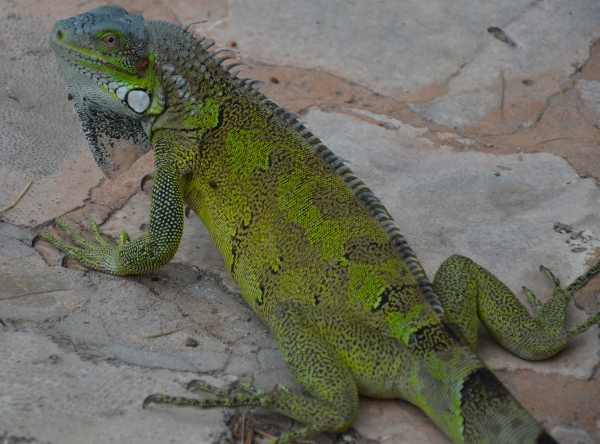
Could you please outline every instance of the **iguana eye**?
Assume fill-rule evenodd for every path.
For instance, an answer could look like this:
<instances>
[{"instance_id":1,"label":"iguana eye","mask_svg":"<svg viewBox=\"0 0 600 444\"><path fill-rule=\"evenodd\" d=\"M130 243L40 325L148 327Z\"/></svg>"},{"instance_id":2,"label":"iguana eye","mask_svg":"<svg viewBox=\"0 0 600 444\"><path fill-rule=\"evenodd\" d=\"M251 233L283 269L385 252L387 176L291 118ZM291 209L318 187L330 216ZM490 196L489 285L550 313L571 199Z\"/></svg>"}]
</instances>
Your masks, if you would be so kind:
<instances>
[{"instance_id":1,"label":"iguana eye","mask_svg":"<svg viewBox=\"0 0 600 444\"><path fill-rule=\"evenodd\" d=\"M105 45L110 48L114 47L117 45L118 41L118 36L114 34L108 34L104 36L101 39Z\"/></svg>"}]
</instances>

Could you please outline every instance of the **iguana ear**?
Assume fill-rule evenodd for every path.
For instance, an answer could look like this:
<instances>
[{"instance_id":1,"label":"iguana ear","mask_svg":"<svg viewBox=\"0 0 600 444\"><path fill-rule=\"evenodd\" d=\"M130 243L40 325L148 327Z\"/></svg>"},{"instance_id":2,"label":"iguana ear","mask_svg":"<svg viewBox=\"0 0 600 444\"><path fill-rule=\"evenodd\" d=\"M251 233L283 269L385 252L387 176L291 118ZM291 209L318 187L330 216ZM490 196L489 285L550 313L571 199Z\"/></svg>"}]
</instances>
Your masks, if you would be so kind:
<instances>
[{"instance_id":1,"label":"iguana ear","mask_svg":"<svg viewBox=\"0 0 600 444\"><path fill-rule=\"evenodd\" d=\"M79 96L75 103L85 134L96 162L106 177L115 178L131 166L133 162L151 149L151 145L144 127L145 119L137 119L117 113L93 102L93 98Z\"/></svg>"}]
</instances>

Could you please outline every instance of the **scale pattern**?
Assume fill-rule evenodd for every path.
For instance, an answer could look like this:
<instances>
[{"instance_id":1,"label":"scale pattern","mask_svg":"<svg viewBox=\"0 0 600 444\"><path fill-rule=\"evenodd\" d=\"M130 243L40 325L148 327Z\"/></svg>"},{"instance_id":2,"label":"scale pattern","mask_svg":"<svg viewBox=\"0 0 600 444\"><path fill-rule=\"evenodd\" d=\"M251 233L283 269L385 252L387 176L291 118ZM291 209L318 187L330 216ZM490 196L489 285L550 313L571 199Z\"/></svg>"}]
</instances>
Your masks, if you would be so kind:
<instances>
[{"instance_id":1,"label":"scale pattern","mask_svg":"<svg viewBox=\"0 0 600 444\"><path fill-rule=\"evenodd\" d=\"M155 170L149 233L127 244L124 233L118 246L108 245L94 223L95 242L86 241L59 219L58 223L72 241L67 243L46 232L40 236L89 268L115 274L147 273L170 261L181 239L184 202L202 219L247 302L270 328L289 367L307 394L297 395L281 385L267 393L246 384L234 393L194 380L189 386L216 395L218 399L193 399L154 394L144 404L158 403L205 408L220 406L259 406L278 411L307 425L282 436L276 442L287 443L323 431L343 431L351 425L358 412L358 395L405 399L417 405L456 443L548 443L555 442L519 404L475 354L477 316L508 349L527 359L540 359L554 354L565 346L568 339L599 320L600 312L576 328L566 329L565 309L573 293L600 271L597 265L563 291L549 271L542 269L555 283L555 293L545 305L527 292L539 314L532 318L515 296L494 276L465 257L453 256L442 265L432 284L388 211L359 178L309 130L297 116L264 96L253 83L230 71L241 62L223 64L231 55L216 57L224 48L209 50L213 45L172 24L145 20L111 5L57 23L50 38L82 121L95 129L85 132L100 166L107 175L124 165L110 148L122 138L142 145L149 139L154 150ZM107 138L108 144L100 146L98 137Z\"/></svg>"}]
</instances>

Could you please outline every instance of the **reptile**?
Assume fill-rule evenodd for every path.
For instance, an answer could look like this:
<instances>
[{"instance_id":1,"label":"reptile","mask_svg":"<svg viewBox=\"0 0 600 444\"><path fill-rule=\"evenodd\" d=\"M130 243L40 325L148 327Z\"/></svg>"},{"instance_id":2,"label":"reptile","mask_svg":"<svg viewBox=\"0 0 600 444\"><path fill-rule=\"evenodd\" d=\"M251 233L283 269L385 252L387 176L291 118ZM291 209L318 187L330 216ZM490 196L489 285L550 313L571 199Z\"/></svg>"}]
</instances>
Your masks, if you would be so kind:
<instances>
[{"instance_id":1,"label":"reptile","mask_svg":"<svg viewBox=\"0 0 600 444\"><path fill-rule=\"evenodd\" d=\"M44 232L33 239L48 242L87 268L115 275L145 274L171 261L181 240L186 204L201 218L245 300L274 334L282 355L303 391L301 395L280 384L268 392L246 383L232 389L217 388L203 381L192 381L188 387L215 395L204 400L153 393L143 403L203 408L257 406L279 412L305 425L280 436L276 443L287 443L320 432L341 432L350 427L357 415L359 395L376 398L401 398L419 407L455 443L552 443L556 442L516 400L476 354L478 318L501 345L524 359L537 360L552 356L565 347L569 339L600 321L600 311L575 328L566 326L566 307L574 293L600 272L597 264L563 290L550 270L540 267L555 288L546 304L525 288L534 316L500 280L468 258L456 255L444 261L431 282L392 216L361 179L311 132L299 116L262 95L256 82L238 76L239 57L183 27L162 21L148 21L117 6L104 6L56 23L49 38L96 162L106 176L113 177L123 171L135 156L153 149L154 167L149 229L132 242L123 231L117 245L104 239L95 221L90 223L94 241L84 239L60 217L55 222L69 240Z\"/></svg>"}]
</instances>

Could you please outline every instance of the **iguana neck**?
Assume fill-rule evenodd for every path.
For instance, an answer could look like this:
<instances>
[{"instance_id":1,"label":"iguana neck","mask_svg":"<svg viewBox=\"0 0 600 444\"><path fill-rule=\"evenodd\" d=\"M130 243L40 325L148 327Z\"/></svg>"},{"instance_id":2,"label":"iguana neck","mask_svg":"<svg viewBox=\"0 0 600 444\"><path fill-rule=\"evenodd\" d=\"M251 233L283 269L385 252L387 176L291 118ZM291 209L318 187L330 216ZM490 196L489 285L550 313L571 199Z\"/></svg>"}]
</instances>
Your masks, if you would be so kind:
<instances>
[{"instance_id":1,"label":"iguana neck","mask_svg":"<svg viewBox=\"0 0 600 444\"><path fill-rule=\"evenodd\" d=\"M236 80L220 63L223 59L212 58L220 50L207 51L213 43L209 41L203 42L204 38L195 39L192 34L170 23L155 21L147 21L146 25L149 31L156 75L160 87L155 91L165 110L155 121L153 129L167 128L188 129L207 129L211 126L209 122L213 120L221 102L227 98L235 88Z\"/></svg>"}]
</instances>

